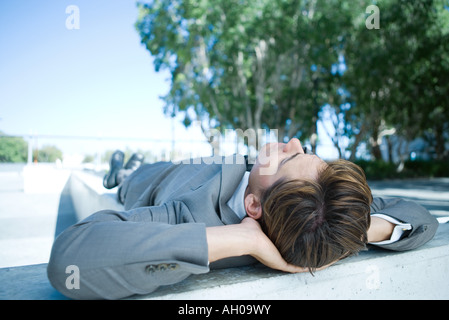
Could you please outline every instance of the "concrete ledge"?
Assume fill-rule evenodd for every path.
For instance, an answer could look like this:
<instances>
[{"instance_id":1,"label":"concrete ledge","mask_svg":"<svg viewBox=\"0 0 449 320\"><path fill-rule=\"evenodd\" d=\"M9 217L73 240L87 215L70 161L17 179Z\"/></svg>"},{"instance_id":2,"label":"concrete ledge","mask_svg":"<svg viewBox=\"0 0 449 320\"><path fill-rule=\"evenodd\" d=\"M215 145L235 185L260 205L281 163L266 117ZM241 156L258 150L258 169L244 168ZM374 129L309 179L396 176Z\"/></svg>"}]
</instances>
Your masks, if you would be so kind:
<instances>
[{"instance_id":1,"label":"concrete ledge","mask_svg":"<svg viewBox=\"0 0 449 320\"><path fill-rule=\"evenodd\" d=\"M129 299L145 299L154 300L165 299L198 300L219 299L232 300L247 299L251 300L264 299L274 300L279 299L449 299L449 224L440 226L434 239L421 248L413 251L400 253L375 250L362 253L358 256L349 258L312 276L308 273L300 274L288 274L277 272L260 265L211 271L207 274L192 276L177 284L160 288L151 294L144 296L134 296ZM46 274L46 263L27 266L0 269L0 281L2 285L0 292L0 300L12 299L43 300L67 299L50 286Z\"/></svg>"},{"instance_id":2,"label":"concrete ledge","mask_svg":"<svg viewBox=\"0 0 449 320\"><path fill-rule=\"evenodd\" d=\"M290 274L274 271L261 265L212 271L208 274L191 276L181 283L161 288L149 295L132 297L132 299L271 299L424 299L449 299L449 225L440 225L435 238L427 244L419 249L407 252L392 252L379 249L373 249L342 261L324 270L317 272L314 277L308 273L298 274Z\"/></svg>"},{"instance_id":3,"label":"concrete ledge","mask_svg":"<svg viewBox=\"0 0 449 320\"><path fill-rule=\"evenodd\" d=\"M70 192L78 220L82 220L95 212L105 209L124 210L123 205L118 202L116 195L117 188L110 190L105 189L102 184L102 179L98 176L86 172L78 171L73 171L68 182L69 184Z\"/></svg>"},{"instance_id":4,"label":"concrete ledge","mask_svg":"<svg viewBox=\"0 0 449 320\"><path fill-rule=\"evenodd\" d=\"M0 268L0 279L1 285L0 296L0 300L69 300L67 298L53 288L49 282L47 276L47 263L39 264L25 266L4 268Z\"/></svg>"},{"instance_id":5,"label":"concrete ledge","mask_svg":"<svg viewBox=\"0 0 449 320\"><path fill-rule=\"evenodd\" d=\"M207 274L191 276L178 284L162 287L148 295L131 297L130 299L186 299L360 299L449 299L449 224L441 224L434 239L417 250L405 252L392 252L374 248L355 257L348 258L322 271L318 272L313 276L307 273L299 274L287 274L275 271L259 264L252 266L211 271ZM46 275L46 264L40 264L20 267L0 268L0 299L66 299L50 286ZM124 208L116 201L115 194L116 190L108 191L103 188L101 178L85 172L72 172L67 185L72 198L78 221L97 211L103 209L112 209L121 210ZM449 215L448 211L444 208L445 215Z\"/></svg>"}]
</instances>

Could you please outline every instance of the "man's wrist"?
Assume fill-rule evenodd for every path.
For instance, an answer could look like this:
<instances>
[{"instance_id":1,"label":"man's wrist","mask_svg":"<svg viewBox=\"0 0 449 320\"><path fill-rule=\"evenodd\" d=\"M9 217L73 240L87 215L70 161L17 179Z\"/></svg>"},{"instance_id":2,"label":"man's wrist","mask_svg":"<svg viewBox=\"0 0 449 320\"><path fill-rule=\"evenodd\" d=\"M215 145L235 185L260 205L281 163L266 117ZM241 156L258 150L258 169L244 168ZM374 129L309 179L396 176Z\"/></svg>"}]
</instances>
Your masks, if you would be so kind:
<instances>
[{"instance_id":1,"label":"man's wrist","mask_svg":"<svg viewBox=\"0 0 449 320\"><path fill-rule=\"evenodd\" d=\"M384 241L390 239L392 233L395 226L394 224L381 218L375 217L371 217L371 223L370 227L368 231L368 242L377 242Z\"/></svg>"},{"instance_id":2,"label":"man's wrist","mask_svg":"<svg viewBox=\"0 0 449 320\"><path fill-rule=\"evenodd\" d=\"M251 253L252 247L252 239L244 225L240 224L232 224L234 225L229 225L210 227L206 228L206 233L208 248L209 262L212 262L226 258L252 254Z\"/></svg>"}]
</instances>

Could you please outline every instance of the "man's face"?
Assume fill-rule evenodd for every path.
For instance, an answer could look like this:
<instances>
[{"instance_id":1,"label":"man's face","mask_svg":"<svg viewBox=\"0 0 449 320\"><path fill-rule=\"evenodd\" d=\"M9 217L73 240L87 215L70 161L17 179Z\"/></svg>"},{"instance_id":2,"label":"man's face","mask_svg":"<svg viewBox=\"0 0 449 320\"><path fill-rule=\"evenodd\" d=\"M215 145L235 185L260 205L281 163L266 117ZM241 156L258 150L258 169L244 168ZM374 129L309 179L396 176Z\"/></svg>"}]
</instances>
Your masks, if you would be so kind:
<instances>
[{"instance_id":1,"label":"man's face","mask_svg":"<svg viewBox=\"0 0 449 320\"><path fill-rule=\"evenodd\" d=\"M321 168L326 165L325 162L315 155L305 154L300 142L298 139L294 138L287 143L270 143L263 146L260 151L249 177L249 184L251 191L259 193L255 190L264 190L281 178L285 178L289 180L297 179L302 180L314 180L318 177L318 173Z\"/></svg>"}]
</instances>

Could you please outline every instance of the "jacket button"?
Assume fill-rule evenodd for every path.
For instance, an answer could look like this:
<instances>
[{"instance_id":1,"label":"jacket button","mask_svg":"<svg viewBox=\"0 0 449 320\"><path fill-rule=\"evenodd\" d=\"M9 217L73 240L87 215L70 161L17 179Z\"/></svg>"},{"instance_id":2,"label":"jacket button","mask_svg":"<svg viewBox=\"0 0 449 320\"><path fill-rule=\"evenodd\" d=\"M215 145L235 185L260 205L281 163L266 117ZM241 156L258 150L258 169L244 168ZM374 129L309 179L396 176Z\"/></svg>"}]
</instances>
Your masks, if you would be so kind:
<instances>
[{"instance_id":1,"label":"jacket button","mask_svg":"<svg viewBox=\"0 0 449 320\"><path fill-rule=\"evenodd\" d=\"M164 271L168 269L168 265L164 263L160 263L162 264L157 265L157 270L162 271Z\"/></svg>"},{"instance_id":2,"label":"jacket button","mask_svg":"<svg viewBox=\"0 0 449 320\"><path fill-rule=\"evenodd\" d=\"M168 265L168 269L170 270L174 270L178 269L179 265L180 264L175 263L171 263L169 264Z\"/></svg>"},{"instance_id":3,"label":"jacket button","mask_svg":"<svg viewBox=\"0 0 449 320\"><path fill-rule=\"evenodd\" d=\"M154 265L147 265L145 268L145 272L151 274L155 272L156 270L156 266Z\"/></svg>"},{"instance_id":4,"label":"jacket button","mask_svg":"<svg viewBox=\"0 0 449 320\"><path fill-rule=\"evenodd\" d=\"M147 265L145 268L145 272L151 274L152 274L157 271L164 271L169 270L169 271L178 269L180 264L174 263L165 264L167 263L160 263L162 264L154 265Z\"/></svg>"}]
</instances>

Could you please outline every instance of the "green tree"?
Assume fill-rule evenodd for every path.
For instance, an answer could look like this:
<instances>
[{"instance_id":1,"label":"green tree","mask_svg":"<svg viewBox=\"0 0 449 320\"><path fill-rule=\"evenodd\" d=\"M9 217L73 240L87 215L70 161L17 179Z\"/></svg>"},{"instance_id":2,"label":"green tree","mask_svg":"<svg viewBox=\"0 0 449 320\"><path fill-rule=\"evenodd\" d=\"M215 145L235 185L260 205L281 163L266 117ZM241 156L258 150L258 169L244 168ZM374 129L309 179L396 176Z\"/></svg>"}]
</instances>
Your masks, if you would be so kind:
<instances>
[{"instance_id":1,"label":"green tree","mask_svg":"<svg viewBox=\"0 0 449 320\"><path fill-rule=\"evenodd\" d=\"M155 0L147 3L139 3L139 16L135 25L142 42L153 56L156 70L166 68L172 75L170 92L164 97L166 114L171 115L183 112L186 127L195 120L201 121L203 130L214 128L221 130L228 128L253 129L265 128L278 129L280 140L293 137L308 140L315 150L317 135L317 121L326 121L335 127L328 133L343 158L349 152L354 160L357 148L363 142L367 143L374 158L381 159L380 143L383 137L393 134L407 142L422 136L433 144L439 159L449 154L445 147L448 141L449 119L449 80L449 16L447 0L424 0L420 1L390 0L375 1L380 11L380 29L366 28L366 8L374 2L370 0L259 0ZM345 66L346 72L338 70L341 65Z\"/></svg>"},{"instance_id":2,"label":"green tree","mask_svg":"<svg viewBox=\"0 0 449 320\"><path fill-rule=\"evenodd\" d=\"M380 9L380 29L367 30L362 19L355 26L355 31L348 39L345 51L348 68L343 81L351 95L352 107L350 111L354 126L358 127L357 143L366 140L371 147L371 152L375 159L381 159L380 144L384 135L394 133L406 142L421 136L427 136L436 142L438 158L442 158L445 153L444 147L448 137L443 134L449 129L448 99L449 51L448 24L449 14L446 1L440 0L406 1L400 0L386 0L376 2Z\"/></svg>"},{"instance_id":3,"label":"green tree","mask_svg":"<svg viewBox=\"0 0 449 320\"><path fill-rule=\"evenodd\" d=\"M195 1L191 0L158 0L139 4L140 13L136 25L142 42L153 56L156 70L166 68L172 73L172 88L165 98L165 112L170 115L185 111L185 124L189 125L194 120L205 122L204 128L215 128L222 130L226 128L255 129L263 128L278 129L280 141L295 136L306 139L316 133L316 123L322 100L322 83L329 74L341 51L341 30L352 26L352 7L349 1L324 0L304 1L264 0L260 1L238 0Z\"/></svg>"},{"instance_id":4,"label":"green tree","mask_svg":"<svg viewBox=\"0 0 449 320\"><path fill-rule=\"evenodd\" d=\"M62 151L55 146L49 145L45 145L39 149L35 149L34 152L34 159L38 158L37 159L38 162L54 162L58 159L61 160L63 159L63 155Z\"/></svg>"},{"instance_id":5,"label":"green tree","mask_svg":"<svg viewBox=\"0 0 449 320\"><path fill-rule=\"evenodd\" d=\"M0 133L0 162L27 162L27 152L28 144L23 138L19 137L8 136L1 132Z\"/></svg>"}]
</instances>

